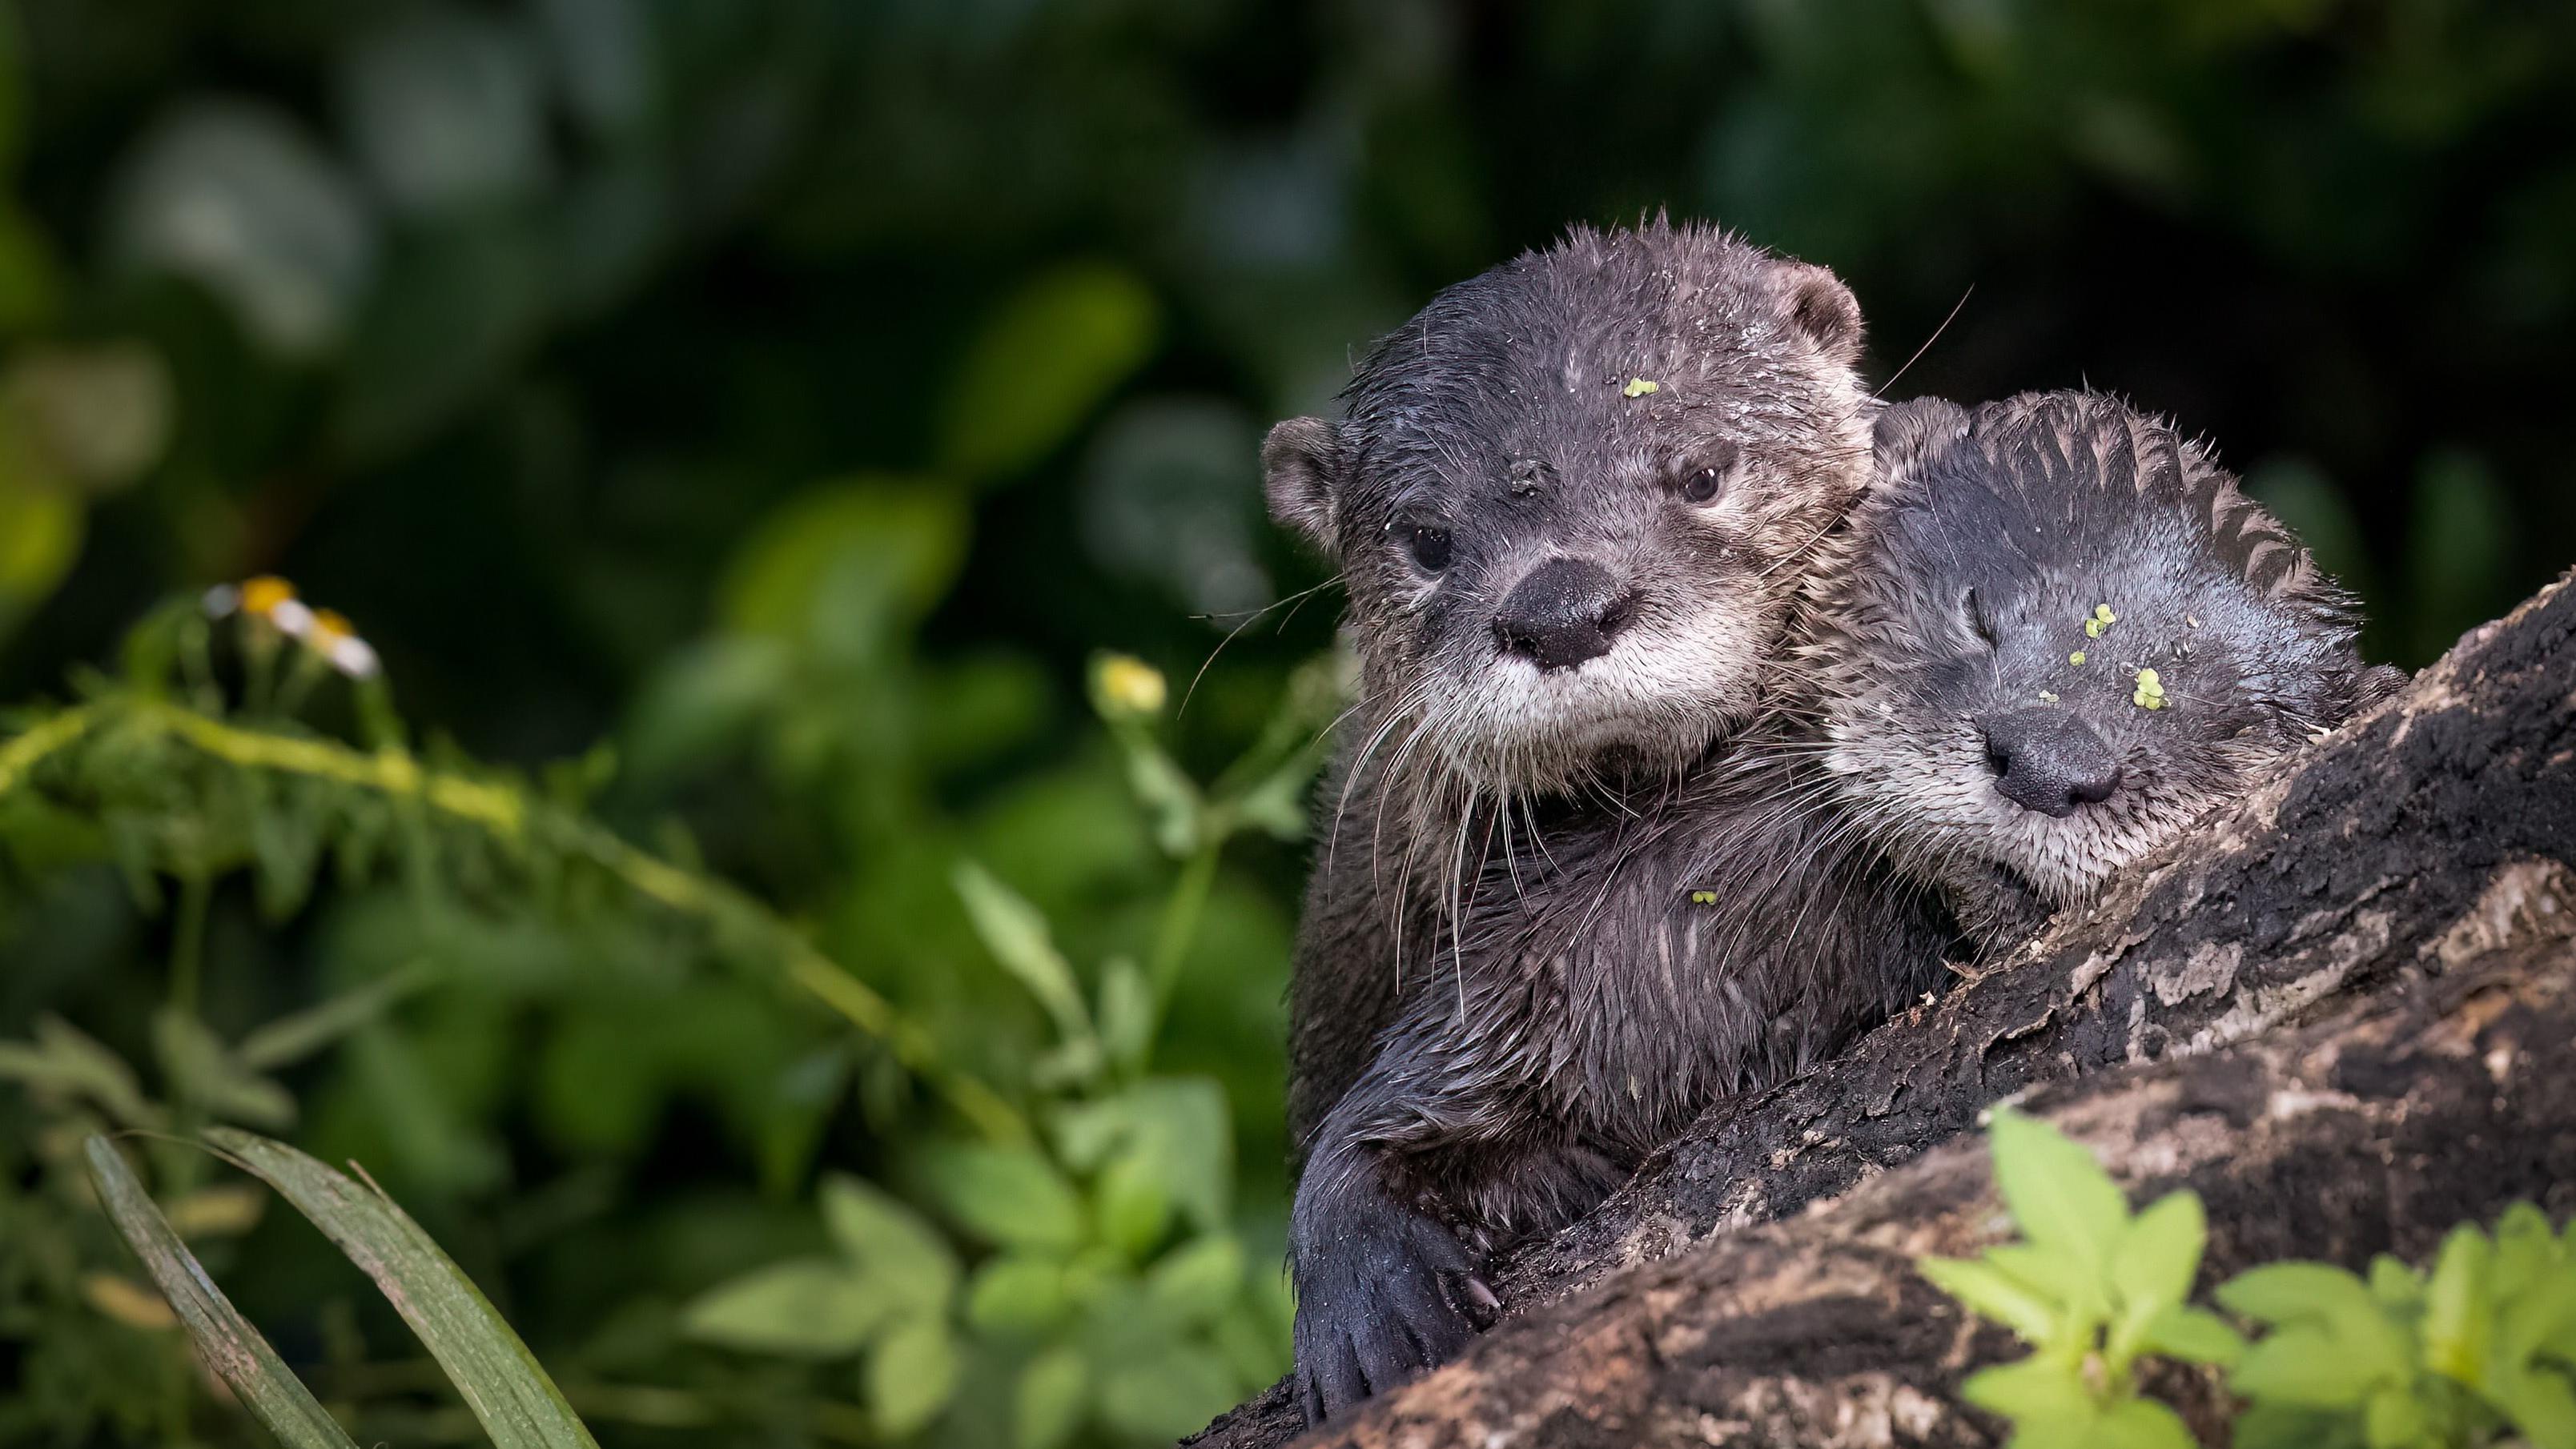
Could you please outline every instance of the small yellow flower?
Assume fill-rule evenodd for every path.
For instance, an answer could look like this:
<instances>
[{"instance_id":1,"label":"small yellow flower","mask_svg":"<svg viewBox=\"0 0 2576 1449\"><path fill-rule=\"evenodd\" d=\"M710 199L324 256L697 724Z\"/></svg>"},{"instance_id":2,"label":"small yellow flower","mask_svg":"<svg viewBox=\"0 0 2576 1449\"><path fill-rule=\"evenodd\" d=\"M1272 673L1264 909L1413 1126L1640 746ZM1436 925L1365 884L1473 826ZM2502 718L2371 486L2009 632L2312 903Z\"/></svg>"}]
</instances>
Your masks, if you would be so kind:
<instances>
[{"instance_id":1,"label":"small yellow flower","mask_svg":"<svg viewBox=\"0 0 2576 1449\"><path fill-rule=\"evenodd\" d=\"M2068 662L2074 666L2083 666L2087 661L2087 653L2082 650L2072 651L2068 657Z\"/></svg>"},{"instance_id":2,"label":"small yellow flower","mask_svg":"<svg viewBox=\"0 0 2576 1449\"><path fill-rule=\"evenodd\" d=\"M358 636L350 622L336 611L320 609L312 611L309 622L300 637L304 643L342 673L352 678L368 678L378 671L379 660L371 646Z\"/></svg>"},{"instance_id":3,"label":"small yellow flower","mask_svg":"<svg viewBox=\"0 0 2576 1449\"><path fill-rule=\"evenodd\" d=\"M259 576L246 581L239 590L239 606L243 611L256 617L269 618L282 606L294 602L296 593L292 585L285 580L274 576Z\"/></svg>"},{"instance_id":4,"label":"small yellow flower","mask_svg":"<svg viewBox=\"0 0 2576 1449\"><path fill-rule=\"evenodd\" d=\"M1657 382L1639 377L1632 377L1621 390L1624 397L1631 399L1659 392L1659 386Z\"/></svg>"},{"instance_id":5,"label":"small yellow flower","mask_svg":"<svg viewBox=\"0 0 2576 1449\"><path fill-rule=\"evenodd\" d=\"M1129 655L1110 654L1102 657L1095 669L1096 696L1104 713L1141 718L1159 714L1167 701L1168 689L1164 676L1148 664Z\"/></svg>"}]
</instances>

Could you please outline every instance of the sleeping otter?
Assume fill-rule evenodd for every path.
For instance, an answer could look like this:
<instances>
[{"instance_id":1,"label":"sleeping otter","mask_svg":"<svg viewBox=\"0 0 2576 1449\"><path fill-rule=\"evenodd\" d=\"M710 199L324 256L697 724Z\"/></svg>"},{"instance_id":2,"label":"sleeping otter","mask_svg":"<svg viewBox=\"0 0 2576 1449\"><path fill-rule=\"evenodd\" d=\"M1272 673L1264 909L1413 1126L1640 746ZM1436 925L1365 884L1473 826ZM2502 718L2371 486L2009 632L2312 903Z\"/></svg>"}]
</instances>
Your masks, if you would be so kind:
<instances>
[{"instance_id":1,"label":"sleeping otter","mask_svg":"<svg viewBox=\"0 0 2576 1449\"><path fill-rule=\"evenodd\" d=\"M1823 269L1775 257L1708 227L1652 223L1631 231L1583 231L1448 290L1370 353L1347 392L1340 422L1298 418L1275 429L1263 454L1272 511L1339 561L1362 687L1325 789L1326 833L1305 908L1291 998L1291 1134L1305 1160L1290 1227L1299 1380L1313 1418L1452 1355L1493 1302L1476 1275L1480 1254L1501 1237L1560 1222L1614 1186L1630 1154L1726 1070L1722 1043L1678 1090L1628 1091L1631 1071L1692 1038L1695 1022L1645 1008L1623 1019L1571 981L1529 995L1513 964L1470 947L1461 919L1490 872L1545 863L1557 841L1627 812L1710 757L1761 708L1811 579L1833 564L1845 513L1866 484L1872 403L1856 378L1860 316L1849 291ZM1541 1034L1510 1039L1480 1006L1489 958ZM1578 1131L1547 1124L1561 1102L1531 1076L1563 1078L1593 1107ZM1575 1022L1600 1028L1579 1054ZM1574 1088L1587 1072L1617 1093Z\"/></svg>"},{"instance_id":2,"label":"sleeping otter","mask_svg":"<svg viewBox=\"0 0 2576 1449\"><path fill-rule=\"evenodd\" d=\"M1938 889L1970 935L1988 953L2019 942L2055 910L2084 899L2111 874L2173 839L2217 805L2251 790L2283 756L2401 687L2404 673L2359 659L2354 605L2296 540L2197 445L2109 397L2061 391L1966 408L1928 399L1890 410L1877 427L1880 479L1853 522L1867 544L1832 584L1806 648L1825 744L1820 756L1860 833L1909 877Z\"/></svg>"}]
</instances>

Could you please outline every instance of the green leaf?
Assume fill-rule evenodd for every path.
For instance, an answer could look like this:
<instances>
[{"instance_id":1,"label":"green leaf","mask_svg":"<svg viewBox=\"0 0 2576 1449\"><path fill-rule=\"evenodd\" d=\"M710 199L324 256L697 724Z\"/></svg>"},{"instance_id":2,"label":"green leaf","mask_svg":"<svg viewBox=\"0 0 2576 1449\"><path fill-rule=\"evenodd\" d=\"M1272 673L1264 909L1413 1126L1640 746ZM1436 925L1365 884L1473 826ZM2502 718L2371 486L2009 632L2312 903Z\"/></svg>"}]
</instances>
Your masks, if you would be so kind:
<instances>
[{"instance_id":1,"label":"green leaf","mask_svg":"<svg viewBox=\"0 0 2576 1449\"><path fill-rule=\"evenodd\" d=\"M2534 1449L2576 1449L2576 1394L2565 1377L2547 1369L2519 1370L2504 1382L2489 1387L2484 1396L2503 1413Z\"/></svg>"},{"instance_id":2,"label":"green leaf","mask_svg":"<svg viewBox=\"0 0 2576 1449\"><path fill-rule=\"evenodd\" d=\"M2364 1406L2363 1437L2369 1449L2414 1449L2439 1445L2431 1424L2408 1387L2391 1384L2374 1392Z\"/></svg>"},{"instance_id":3,"label":"green leaf","mask_svg":"<svg viewBox=\"0 0 2576 1449\"><path fill-rule=\"evenodd\" d=\"M2096 1418L2085 1441L2087 1449L2197 1449L2198 1442L2178 1414L2160 1401L2131 1397L2111 1406Z\"/></svg>"},{"instance_id":4,"label":"green leaf","mask_svg":"<svg viewBox=\"0 0 2576 1449\"><path fill-rule=\"evenodd\" d=\"M145 1097L131 1068L116 1054L55 1016L45 1015L35 1021L33 1045L0 1042L0 1080L15 1080L40 1091L85 1098L106 1112L118 1126L151 1130L164 1126L162 1110Z\"/></svg>"},{"instance_id":5,"label":"green leaf","mask_svg":"<svg viewBox=\"0 0 2576 1449\"><path fill-rule=\"evenodd\" d=\"M1107 961L1100 981L1098 1019L1103 1045L1110 1060L1124 1072L1142 1072L1149 1055L1154 1024L1151 990L1141 969L1132 959L1121 957Z\"/></svg>"},{"instance_id":6,"label":"green leaf","mask_svg":"<svg viewBox=\"0 0 2576 1449\"><path fill-rule=\"evenodd\" d=\"M375 269L375 236L364 200L333 158L288 114L267 106L226 100L193 102L170 110L135 142L117 191L107 245L120 260L137 269L189 277L229 306L247 333L279 357L305 358L327 351L340 341Z\"/></svg>"},{"instance_id":7,"label":"green leaf","mask_svg":"<svg viewBox=\"0 0 2576 1449\"><path fill-rule=\"evenodd\" d=\"M2205 1218L2200 1200L2191 1192L2178 1190L2135 1215L2114 1248L2110 1267L2112 1283L2121 1297L2124 1314L2148 1319L2167 1307L2182 1303L2189 1293L2205 1243Z\"/></svg>"},{"instance_id":8,"label":"green leaf","mask_svg":"<svg viewBox=\"0 0 2576 1449\"><path fill-rule=\"evenodd\" d=\"M2036 1346L2053 1343L2068 1327L2063 1310L2016 1277L1982 1261L1931 1257L1918 1260L1916 1269L1928 1280L1974 1312L2004 1324L2025 1342Z\"/></svg>"},{"instance_id":9,"label":"green leaf","mask_svg":"<svg viewBox=\"0 0 2576 1449\"><path fill-rule=\"evenodd\" d=\"M279 1083L243 1067L229 1048L195 1017L172 1006L154 1012L153 1031L157 1054L181 1100L201 1106L210 1117L278 1131L292 1125L296 1118L295 1101Z\"/></svg>"},{"instance_id":10,"label":"green leaf","mask_svg":"<svg viewBox=\"0 0 2576 1449\"><path fill-rule=\"evenodd\" d=\"M826 1174L818 1195L826 1228L843 1254L888 1302L914 1315L944 1314L960 1275L955 1253L935 1228L912 1208L866 1181L844 1174Z\"/></svg>"},{"instance_id":11,"label":"green leaf","mask_svg":"<svg viewBox=\"0 0 2576 1449\"><path fill-rule=\"evenodd\" d=\"M205 1365L223 1380L240 1402L289 1449L355 1449L354 1442L287 1367L272 1347L221 1293L147 1195L116 1148L104 1137L90 1136L84 1144L92 1176L110 1220L131 1247L187 1329Z\"/></svg>"},{"instance_id":12,"label":"green leaf","mask_svg":"<svg viewBox=\"0 0 2576 1449\"><path fill-rule=\"evenodd\" d=\"M1013 1449L1057 1449L1079 1429L1090 1392L1091 1372L1081 1352L1070 1347L1057 1347L1032 1359L1021 1372L1014 1392Z\"/></svg>"},{"instance_id":13,"label":"green leaf","mask_svg":"<svg viewBox=\"0 0 2576 1449\"><path fill-rule=\"evenodd\" d=\"M1122 268L1082 262L1039 276L1006 301L970 346L945 401L940 428L940 466L960 477L978 480L1016 472L1055 450L1152 352L1159 326L1158 307L1143 283Z\"/></svg>"},{"instance_id":14,"label":"green leaf","mask_svg":"<svg viewBox=\"0 0 2576 1449\"><path fill-rule=\"evenodd\" d=\"M1140 1361L1106 1368L1100 1386L1099 1408L1102 1417L1113 1429L1140 1439L1167 1442L1194 1431L1234 1404L1240 1385L1221 1356L1206 1347L1180 1344Z\"/></svg>"},{"instance_id":15,"label":"green leaf","mask_svg":"<svg viewBox=\"0 0 2576 1449\"><path fill-rule=\"evenodd\" d=\"M965 556L969 522L963 504L949 489L919 480L869 475L812 488L772 510L737 550L719 590L720 616L733 631L807 643L832 660L854 664L874 659L897 632L911 627L949 589Z\"/></svg>"},{"instance_id":16,"label":"green leaf","mask_svg":"<svg viewBox=\"0 0 2576 1449\"><path fill-rule=\"evenodd\" d=\"M691 1302L683 1312L683 1331L694 1340L748 1352L822 1360L852 1356L867 1345L899 1309L889 1296L846 1262L836 1258L804 1258L769 1264L714 1287Z\"/></svg>"},{"instance_id":17,"label":"green leaf","mask_svg":"<svg viewBox=\"0 0 2576 1449\"><path fill-rule=\"evenodd\" d=\"M1204 1232L1225 1228L1230 1212L1233 1156L1232 1121L1222 1087L1205 1078L1155 1078L1108 1097L1059 1111L1052 1124L1064 1159L1077 1170L1098 1169L1114 1155L1134 1160L1131 1170L1156 1184L1166 1202L1178 1208L1192 1227Z\"/></svg>"},{"instance_id":18,"label":"green leaf","mask_svg":"<svg viewBox=\"0 0 2576 1449\"><path fill-rule=\"evenodd\" d=\"M2367 1394L2389 1378L2385 1367L2350 1354L2334 1334L2314 1323L2301 1323L2278 1330L2251 1346L2231 1374L2230 1387L2244 1397L2319 1408L2348 1409L2359 1407Z\"/></svg>"},{"instance_id":19,"label":"green leaf","mask_svg":"<svg viewBox=\"0 0 2576 1449\"><path fill-rule=\"evenodd\" d=\"M963 1368L956 1344L943 1319L925 1316L900 1323L884 1335L869 1360L867 1379L869 1400L880 1431L893 1439L905 1437L925 1426L945 1408L954 1393Z\"/></svg>"},{"instance_id":20,"label":"green leaf","mask_svg":"<svg viewBox=\"0 0 2576 1449\"><path fill-rule=\"evenodd\" d=\"M1050 1258L1005 1253L990 1259L977 1270L967 1290L967 1320L980 1330L1008 1332L1041 1332L1061 1321L1069 1307L1064 1264Z\"/></svg>"},{"instance_id":21,"label":"green leaf","mask_svg":"<svg viewBox=\"0 0 2576 1449\"><path fill-rule=\"evenodd\" d=\"M2546 1347L2564 1343L2576 1327L2576 1266L2553 1260L2520 1279L2497 1272L2497 1283L2507 1286L2510 1294L2496 1314L2495 1351L2499 1361L2521 1366Z\"/></svg>"},{"instance_id":22,"label":"green leaf","mask_svg":"<svg viewBox=\"0 0 2576 1449\"><path fill-rule=\"evenodd\" d=\"M1036 907L973 861L960 860L953 871L953 884L977 933L997 961L1028 990L1055 1020L1059 1033L1067 1042L1091 1040L1093 1032L1075 973L1053 943L1046 920Z\"/></svg>"},{"instance_id":23,"label":"green leaf","mask_svg":"<svg viewBox=\"0 0 2576 1449\"><path fill-rule=\"evenodd\" d=\"M1241 1244L1230 1234L1210 1234L1179 1247L1154 1264L1146 1276L1147 1299L1185 1325L1196 1326L1211 1321L1237 1300L1243 1287L1246 1262Z\"/></svg>"},{"instance_id":24,"label":"green leaf","mask_svg":"<svg viewBox=\"0 0 2576 1449\"><path fill-rule=\"evenodd\" d=\"M1114 1159L1096 1177L1092 1191L1102 1240L1120 1252L1130 1262L1141 1262L1161 1241L1171 1218L1172 1201L1151 1161L1131 1153Z\"/></svg>"},{"instance_id":25,"label":"green leaf","mask_svg":"<svg viewBox=\"0 0 2576 1449\"><path fill-rule=\"evenodd\" d=\"M2410 1313L2421 1308L2424 1295L2424 1278L2418 1270L2387 1253L2374 1256L2369 1268L2368 1286L2373 1297L2386 1308Z\"/></svg>"},{"instance_id":26,"label":"green leaf","mask_svg":"<svg viewBox=\"0 0 2576 1449\"><path fill-rule=\"evenodd\" d=\"M946 1212L969 1231L998 1244L1028 1250L1068 1252L1085 1239L1084 1214L1079 1196L1050 1162L1034 1148L986 1144L944 1144L925 1151L919 1162L925 1183Z\"/></svg>"},{"instance_id":27,"label":"green leaf","mask_svg":"<svg viewBox=\"0 0 2576 1449\"><path fill-rule=\"evenodd\" d=\"M2304 1322L2344 1321L2376 1316L2376 1301L2359 1278L2346 1270L2326 1264L2292 1261L2262 1265L2248 1270L2220 1285L2214 1292L2222 1307L2263 1324L2282 1325Z\"/></svg>"},{"instance_id":28,"label":"green leaf","mask_svg":"<svg viewBox=\"0 0 2576 1449\"><path fill-rule=\"evenodd\" d=\"M433 982L437 973L426 961L417 961L309 1008L272 1021L248 1034L238 1044L234 1053L242 1066L256 1072L272 1071L298 1063L369 1022Z\"/></svg>"},{"instance_id":29,"label":"green leaf","mask_svg":"<svg viewBox=\"0 0 2576 1449\"><path fill-rule=\"evenodd\" d=\"M2019 1428L2073 1427L2090 1423L2097 1410L2078 1366L2063 1359L2036 1357L1980 1370L1963 1381L1959 1391L1963 1401L2010 1419Z\"/></svg>"},{"instance_id":30,"label":"green leaf","mask_svg":"<svg viewBox=\"0 0 2576 1449\"><path fill-rule=\"evenodd\" d=\"M1189 855L1201 845L1207 814L1200 788L1143 726L1128 722L1113 730L1125 765L1128 785L1148 818L1156 844L1167 855L1177 858Z\"/></svg>"},{"instance_id":31,"label":"green leaf","mask_svg":"<svg viewBox=\"0 0 2576 1449\"><path fill-rule=\"evenodd\" d=\"M2124 1196L2088 1151L2043 1122L2007 1108L1996 1111L1990 1133L1996 1184L2024 1235L2040 1246L2062 1249L2098 1271L2106 1266L2129 1218Z\"/></svg>"},{"instance_id":32,"label":"green leaf","mask_svg":"<svg viewBox=\"0 0 2576 1449\"><path fill-rule=\"evenodd\" d=\"M2247 1343L2227 1322L2206 1311L2181 1304L2168 1307L2147 1323L2137 1345L2138 1349L2183 1361L2229 1367L2240 1361Z\"/></svg>"},{"instance_id":33,"label":"green leaf","mask_svg":"<svg viewBox=\"0 0 2576 1449\"><path fill-rule=\"evenodd\" d=\"M2427 1368L2474 1387L2482 1381L2492 1320L2488 1270L2493 1256L2493 1244L2478 1227L2463 1224L2446 1236L2428 1283L2424 1317L2419 1329Z\"/></svg>"},{"instance_id":34,"label":"green leaf","mask_svg":"<svg viewBox=\"0 0 2576 1449\"><path fill-rule=\"evenodd\" d=\"M2101 1274L2068 1251L2018 1241L1989 1248L1982 1259L2060 1305L2063 1317L2071 1321L2097 1321L2109 1313L2108 1288Z\"/></svg>"},{"instance_id":35,"label":"green leaf","mask_svg":"<svg viewBox=\"0 0 2576 1449\"><path fill-rule=\"evenodd\" d=\"M2495 1256L2493 1280L2504 1289L2537 1281L2560 1261L2559 1242L2545 1215L2532 1203L2523 1199L2510 1204L2498 1218L2494 1232Z\"/></svg>"},{"instance_id":36,"label":"green leaf","mask_svg":"<svg viewBox=\"0 0 2576 1449\"><path fill-rule=\"evenodd\" d=\"M2328 1411L2282 1403L2256 1403L2249 1406L2232 1426L2232 1449L2366 1449L2361 1417L2352 1413Z\"/></svg>"},{"instance_id":37,"label":"green leaf","mask_svg":"<svg viewBox=\"0 0 2576 1449\"><path fill-rule=\"evenodd\" d=\"M377 1284L457 1387L498 1449L595 1449L595 1442L534 1358L475 1286L398 1205L287 1146L243 1132L218 1128L206 1134L219 1151L276 1188Z\"/></svg>"}]
</instances>

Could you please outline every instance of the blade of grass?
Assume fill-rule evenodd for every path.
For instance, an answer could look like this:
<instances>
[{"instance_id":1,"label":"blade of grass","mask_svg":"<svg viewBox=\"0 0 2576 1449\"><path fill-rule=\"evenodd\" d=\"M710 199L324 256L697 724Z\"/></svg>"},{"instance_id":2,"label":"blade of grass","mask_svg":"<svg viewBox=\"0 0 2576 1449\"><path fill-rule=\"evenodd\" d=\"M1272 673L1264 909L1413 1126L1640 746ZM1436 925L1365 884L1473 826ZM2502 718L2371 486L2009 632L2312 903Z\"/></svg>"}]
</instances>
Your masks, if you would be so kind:
<instances>
[{"instance_id":1,"label":"blade of grass","mask_svg":"<svg viewBox=\"0 0 2576 1449\"><path fill-rule=\"evenodd\" d=\"M85 1143L91 1174L110 1218L184 1324L202 1360L288 1449L356 1449L355 1443L286 1366L272 1347L218 1290L134 1176L121 1154L104 1136L90 1136Z\"/></svg>"},{"instance_id":2,"label":"blade of grass","mask_svg":"<svg viewBox=\"0 0 2576 1449\"><path fill-rule=\"evenodd\" d=\"M218 1151L279 1191L375 1282L447 1374L498 1449L596 1449L595 1441L530 1352L466 1275L392 1199L281 1143L233 1129L215 1128L206 1137Z\"/></svg>"}]
</instances>

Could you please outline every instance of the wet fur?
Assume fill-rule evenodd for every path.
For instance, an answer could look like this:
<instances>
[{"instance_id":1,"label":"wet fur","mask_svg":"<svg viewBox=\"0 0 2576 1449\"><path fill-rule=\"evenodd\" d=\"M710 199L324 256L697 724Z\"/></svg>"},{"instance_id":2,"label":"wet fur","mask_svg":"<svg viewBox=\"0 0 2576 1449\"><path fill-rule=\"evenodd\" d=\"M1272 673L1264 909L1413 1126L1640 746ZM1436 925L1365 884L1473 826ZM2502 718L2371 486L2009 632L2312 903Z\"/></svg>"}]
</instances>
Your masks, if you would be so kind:
<instances>
[{"instance_id":1,"label":"wet fur","mask_svg":"<svg viewBox=\"0 0 2576 1449\"><path fill-rule=\"evenodd\" d=\"M1857 565L1836 575L1803 658L1814 681L1838 795L1908 876L1936 888L1988 952L2017 942L2057 909L2085 900L2111 875L2185 832L2213 808L2259 784L2286 755L2396 689L2404 675L2360 660L2353 602L2203 448L2110 397L2073 393L2029 394L1970 410L1930 399L1891 410L1878 424L1879 481L1853 519L1862 544ZM2038 701L2044 690L2108 741L2122 762L2119 792L2060 820L2022 809L1996 792L1979 719ZM2169 703L2149 711L2133 701L2138 669L2157 669ZM2106 602L2118 617L2097 639L2084 634L2086 615Z\"/></svg>"},{"instance_id":2,"label":"wet fur","mask_svg":"<svg viewBox=\"0 0 2576 1449\"><path fill-rule=\"evenodd\" d=\"M1291 999L1291 1129L1304 1165L1291 1224L1300 1383L1313 1418L1455 1354L1491 1305L1474 1273L1493 1244L1570 1220L1612 1188L1638 1155L1713 1098L1801 1068L1904 989L1828 978L1812 964L1865 953L1820 937L1855 927L1834 910L1735 916L1686 904L1692 886L1782 906L1842 894L1879 903L1890 891L1815 885L1826 844L1799 812L1818 780L1734 769L1731 740L1770 703L1812 579L1839 566L1846 514L1866 483L1872 402L1857 383L1858 309L1831 276L1700 227L1652 224L1631 232L1583 232L1448 291L1374 351L1348 390L1343 421L1283 423L1264 452L1274 513L1335 555L1343 570L1362 685L1323 795L1326 829L1308 896ZM1557 555L1597 562L1633 588L1632 621L1609 654L1572 670L1540 671L1495 646L1492 617L1518 579ZM1406 555L1403 532L1428 520L1452 531L1452 563L1435 573ZM1682 501L1675 480L1709 465L1724 469L1724 491L1704 506ZM1909 961L1938 960L1904 928Z\"/></svg>"}]
</instances>

